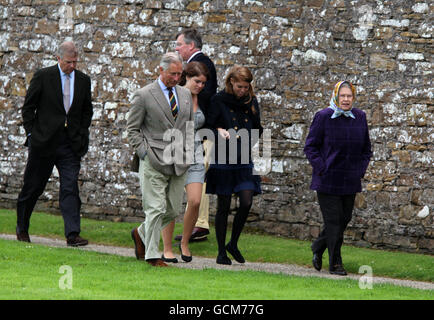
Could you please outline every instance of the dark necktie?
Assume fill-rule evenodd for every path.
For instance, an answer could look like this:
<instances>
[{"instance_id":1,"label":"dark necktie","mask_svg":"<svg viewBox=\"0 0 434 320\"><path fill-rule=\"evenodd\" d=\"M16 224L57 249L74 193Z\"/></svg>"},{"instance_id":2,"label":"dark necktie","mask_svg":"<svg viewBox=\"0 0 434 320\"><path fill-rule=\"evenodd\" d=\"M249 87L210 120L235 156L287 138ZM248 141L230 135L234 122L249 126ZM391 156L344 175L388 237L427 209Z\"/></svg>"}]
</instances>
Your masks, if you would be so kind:
<instances>
[{"instance_id":1,"label":"dark necktie","mask_svg":"<svg viewBox=\"0 0 434 320\"><path fill-rule=\"evenodd\" d=\"M172 88L170 87L168 87L169 95L170 105L172 113L173 116L175 120L176 120L179 109L176 102L176 99L172 91Z\"/></svg>"}]
</instances>

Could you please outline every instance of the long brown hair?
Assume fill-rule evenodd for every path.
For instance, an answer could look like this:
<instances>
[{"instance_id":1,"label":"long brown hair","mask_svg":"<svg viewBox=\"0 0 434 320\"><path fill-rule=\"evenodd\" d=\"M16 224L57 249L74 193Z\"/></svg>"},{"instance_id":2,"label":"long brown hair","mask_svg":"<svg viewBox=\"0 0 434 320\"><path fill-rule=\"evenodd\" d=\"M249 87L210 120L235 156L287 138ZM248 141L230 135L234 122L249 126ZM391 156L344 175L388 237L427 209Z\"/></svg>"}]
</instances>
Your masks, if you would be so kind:
<instances>
[{"instance_id":1,"label":"long brown hair","mask_svg":"<svg viewBox=\"0 0 434 320\"><path fill-rule=\"evenodd\" d=\"M253 78L251 71L247 67L238 65L234 65L229 71L228 75L226 76L225 83L225 91L230 94L234 94L233 88L231 82L231 78L236 82L244 81L249 83L248 96L248 100L244 103L248 104L251 103L253 98L255 97L252 84ZM252 102L251 106L251 110L253 114L256 114L257 112Z\"/></svg>"}]
</instances>

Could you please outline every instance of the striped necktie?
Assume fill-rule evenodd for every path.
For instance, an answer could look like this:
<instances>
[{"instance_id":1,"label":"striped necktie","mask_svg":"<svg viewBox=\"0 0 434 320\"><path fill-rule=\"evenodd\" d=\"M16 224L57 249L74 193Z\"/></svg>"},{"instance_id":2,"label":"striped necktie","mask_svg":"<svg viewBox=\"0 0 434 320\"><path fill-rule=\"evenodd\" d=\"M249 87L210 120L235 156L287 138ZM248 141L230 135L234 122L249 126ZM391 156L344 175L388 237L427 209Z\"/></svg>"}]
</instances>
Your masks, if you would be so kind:
<instances>
[{"instance_id":1,"label":"striped necktie","mask_svg":"<svg viewBox=\"0 0 434 320\"><path fill-rule=\"evenodd\" d=\"M169 95L170 105L172 113L173 116L175 120L176 120L178 113L179 109L177 105L175 95L174 95L171 87L168 87Z\"/></svg>"}]
</instances>

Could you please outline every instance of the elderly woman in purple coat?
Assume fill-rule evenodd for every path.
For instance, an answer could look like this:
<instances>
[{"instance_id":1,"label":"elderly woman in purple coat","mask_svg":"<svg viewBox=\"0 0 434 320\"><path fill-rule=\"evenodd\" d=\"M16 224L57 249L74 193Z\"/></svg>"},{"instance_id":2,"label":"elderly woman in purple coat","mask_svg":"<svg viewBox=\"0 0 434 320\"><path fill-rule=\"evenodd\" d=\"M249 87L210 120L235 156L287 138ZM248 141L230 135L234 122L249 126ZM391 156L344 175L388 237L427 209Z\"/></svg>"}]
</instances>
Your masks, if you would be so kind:
<instances>
[{"instance_id":1,"label":"elderly woman in purple coat","mask_svg":"<svg viewBox=\"0 0 434 320\"><path fill-rule=\"evenodd\" d=\"M340 81L335 85L329 107L316 113L312 122L306 141L304 151L313 169L311 189L317 191L317 195L324 222L324 227L319 236L312 244L313 257L312 261L314 268L320 271L322 267L322 256L327 247L329 256L329 270L330 274L347 275L342 263L341 250L345 228L351 219L356 193L361 191L361 181L366 171L372 154L367 122L365 112L352 106L355 99L355 89L349 81Z\"/></svg>"}]
</instances>

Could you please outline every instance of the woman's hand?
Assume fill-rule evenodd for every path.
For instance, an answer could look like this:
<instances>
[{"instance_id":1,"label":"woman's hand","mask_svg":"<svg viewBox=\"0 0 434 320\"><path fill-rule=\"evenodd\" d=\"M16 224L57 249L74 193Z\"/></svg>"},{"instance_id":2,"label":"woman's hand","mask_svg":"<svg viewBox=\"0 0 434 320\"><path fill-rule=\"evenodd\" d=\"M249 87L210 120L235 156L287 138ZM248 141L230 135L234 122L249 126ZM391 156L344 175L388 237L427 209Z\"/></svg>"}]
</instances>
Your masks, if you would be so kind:
<instances>
[{"instance_id":1,"label":"woman's hand","mask_svg":"<svg viewBox=\"0 0 434 320\"><path fill-rule=\"evenodd\" d=\"M227 140L230 139L230 136L228 131L224 129L220 128L217 128L219 135L223 138Z\"/></svg>"}]
</instances>

